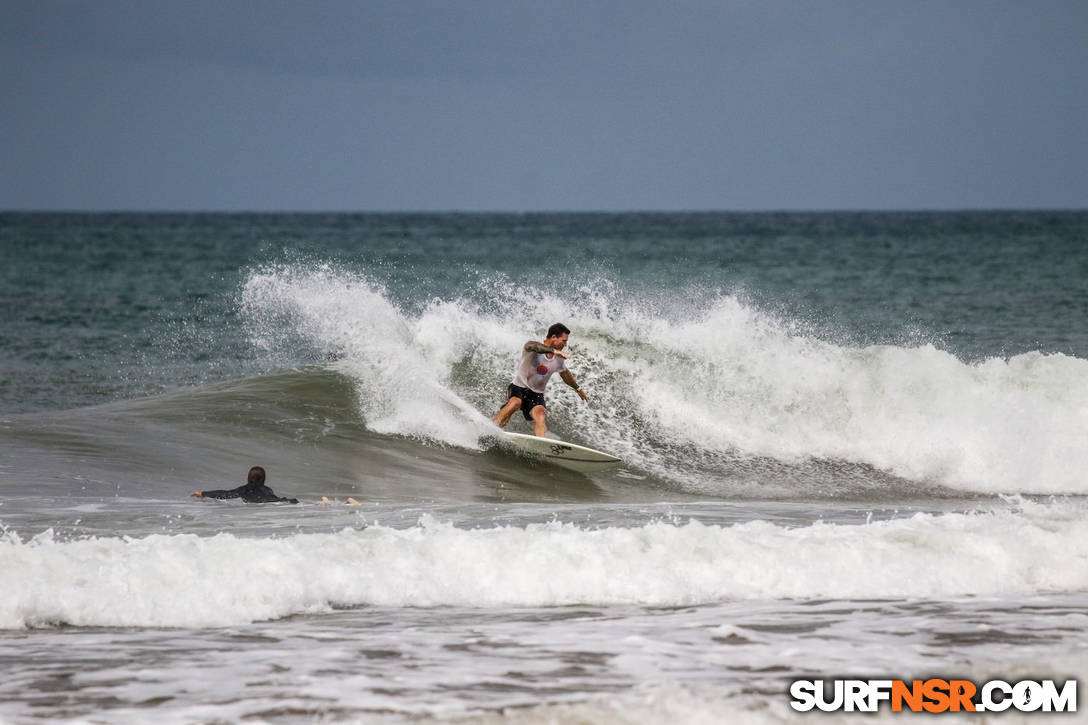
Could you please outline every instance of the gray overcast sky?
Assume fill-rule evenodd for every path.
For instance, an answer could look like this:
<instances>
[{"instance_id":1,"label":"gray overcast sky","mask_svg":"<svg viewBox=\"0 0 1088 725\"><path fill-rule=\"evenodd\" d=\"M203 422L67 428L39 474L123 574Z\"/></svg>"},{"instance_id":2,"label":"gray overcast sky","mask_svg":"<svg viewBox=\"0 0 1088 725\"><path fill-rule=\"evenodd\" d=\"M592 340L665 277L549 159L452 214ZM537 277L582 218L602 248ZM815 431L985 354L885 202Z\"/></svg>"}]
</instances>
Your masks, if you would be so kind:
<instances>
[{"instance_id":1,"label":"gray overcast sky","mask_svg":"<svg viewBox=\"0 0 1088 725\"><path fill-rule=\"evenodd\" d=\"M0 61L3 65L0 149L0 209L229 210L552 210L1088 208L1088 1L910 0L533 1L161 0L0 0Z\"/></svg>"}]
</instances>

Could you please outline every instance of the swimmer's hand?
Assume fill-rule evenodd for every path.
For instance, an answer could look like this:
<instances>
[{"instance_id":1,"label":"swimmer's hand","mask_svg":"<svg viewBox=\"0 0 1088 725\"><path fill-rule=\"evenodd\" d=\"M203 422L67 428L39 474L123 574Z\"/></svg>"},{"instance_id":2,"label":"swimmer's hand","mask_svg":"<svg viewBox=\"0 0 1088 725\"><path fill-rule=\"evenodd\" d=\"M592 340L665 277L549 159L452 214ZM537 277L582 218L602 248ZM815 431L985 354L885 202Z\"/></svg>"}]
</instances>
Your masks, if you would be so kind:
<instances>
[{"instance_id":1,"label":"swimmer's hand","mask_svg":"<svg viewBox=\"0 0 1088 725\"><path fill-rule=\"evenodd\" d=\"M189 494L192 497L197 497L202 498L203 496L203 491L201 490L196 490Z\"/></svg>"}]
</instances>

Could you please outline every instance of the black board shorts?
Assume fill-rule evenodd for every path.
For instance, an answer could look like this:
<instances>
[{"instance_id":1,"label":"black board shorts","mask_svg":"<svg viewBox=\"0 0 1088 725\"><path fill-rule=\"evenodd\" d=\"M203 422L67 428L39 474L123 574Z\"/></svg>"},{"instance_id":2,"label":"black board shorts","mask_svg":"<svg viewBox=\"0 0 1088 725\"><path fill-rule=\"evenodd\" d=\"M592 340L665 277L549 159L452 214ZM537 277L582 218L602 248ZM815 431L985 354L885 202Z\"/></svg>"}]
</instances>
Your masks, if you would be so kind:
<instances>
[{"instance_id":1,"label":"black board shorts","mask_svg":"<svg viewBox=\"0 0 1088 725\"><path fill-rule=\"evenodd\" d=\"M521 411L526 421L533 421L530 413L531 410L538 405L545 406L545 401L544 394L533 391L527 388L515 385L512 382L508 387L508 397L515 397L521 399Z\"/></svg>"}]
</instances>

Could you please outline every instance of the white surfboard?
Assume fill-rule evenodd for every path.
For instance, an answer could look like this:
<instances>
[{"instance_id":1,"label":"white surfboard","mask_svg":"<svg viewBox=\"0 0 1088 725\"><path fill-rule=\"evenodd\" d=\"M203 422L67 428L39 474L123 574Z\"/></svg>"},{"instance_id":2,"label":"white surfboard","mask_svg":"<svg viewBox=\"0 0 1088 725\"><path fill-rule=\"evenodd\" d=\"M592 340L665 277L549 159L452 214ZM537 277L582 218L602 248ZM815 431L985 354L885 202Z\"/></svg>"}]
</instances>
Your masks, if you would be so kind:
<instances>
[{"instance_id":1,"label":"white surfboard","mask_svg":"<svg viewBox=\"0 0 1088 725\"><path fill-rule=\"evenodd\" d=\"M551 464L582 473L591 473L605 470L622 463L621 459L601 451L571 443L553 439L503 431L500 440L522 452Z\"/></svg>"}]
</instances>

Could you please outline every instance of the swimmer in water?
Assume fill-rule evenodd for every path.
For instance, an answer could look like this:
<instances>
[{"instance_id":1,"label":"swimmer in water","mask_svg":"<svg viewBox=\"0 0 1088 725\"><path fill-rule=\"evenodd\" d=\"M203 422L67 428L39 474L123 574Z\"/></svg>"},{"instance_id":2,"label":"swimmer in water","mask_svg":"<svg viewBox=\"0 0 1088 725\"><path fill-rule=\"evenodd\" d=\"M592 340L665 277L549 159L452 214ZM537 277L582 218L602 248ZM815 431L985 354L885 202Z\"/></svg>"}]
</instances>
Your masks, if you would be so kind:
<instances>
[{"instance_id":1,"label":"swimmer in water","mask_svg":"<svg viewBox=\"0 0 1088 725\"><path fill-rule=\"evenodd\" d=\"M253 466L249 471L246 484L238 488L227 490L213 490L209 491L197 490L191 493L190 496L201 498L227 499L240 498L247 503L262 503L281 502L297 504L298 499L277 496L273 490L265 485L266 474L264 469L259 466Z\"/></svg>"}]
</instances>

